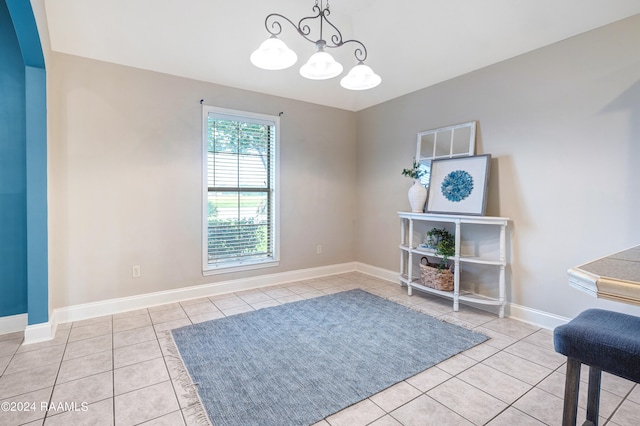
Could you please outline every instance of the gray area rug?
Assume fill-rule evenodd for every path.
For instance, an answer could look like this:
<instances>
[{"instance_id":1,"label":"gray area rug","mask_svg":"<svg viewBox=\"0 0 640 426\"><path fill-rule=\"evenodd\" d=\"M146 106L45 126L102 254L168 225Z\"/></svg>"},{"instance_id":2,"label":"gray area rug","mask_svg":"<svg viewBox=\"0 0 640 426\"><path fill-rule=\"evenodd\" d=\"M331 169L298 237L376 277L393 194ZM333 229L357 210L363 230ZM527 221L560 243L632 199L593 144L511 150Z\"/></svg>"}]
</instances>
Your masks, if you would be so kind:
<instances>
[{"instance_id":1,"label":"gray area rug","mask_svg":"<svg viewBox=\"0 0 640 426\"><path fill-rule=\"evenodd\" d=\"M351 290L179 328L172 331L174 340L208 414L215 426L264 426L309 425L387 388L487 339L484 335L447 323L361 290Z\"/></svg>"}]
</instances>

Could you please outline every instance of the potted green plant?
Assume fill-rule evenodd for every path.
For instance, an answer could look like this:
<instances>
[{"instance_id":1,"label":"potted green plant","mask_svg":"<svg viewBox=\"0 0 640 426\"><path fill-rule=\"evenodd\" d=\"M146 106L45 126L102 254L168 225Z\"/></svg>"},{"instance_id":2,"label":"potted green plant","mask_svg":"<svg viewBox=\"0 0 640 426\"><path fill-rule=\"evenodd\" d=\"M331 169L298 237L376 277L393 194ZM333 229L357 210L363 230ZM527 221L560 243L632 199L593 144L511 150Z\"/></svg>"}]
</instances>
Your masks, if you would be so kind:
<instances>
[{"instance_id":1,"label":"potted green plant","mask_svg":"<svg viewBox=\"0 0 640 426\"><path fill-rule=\"evenodd\" d=\"M411 178L415 180L420 178L424 175L425 171L421 169L420 168L420 164L416 161L414 159L412 168L408 169L407 168L403 169L402 174L403 175Z\"/></svg>"},{"instance_id":2,"label":"potted green plant","mask_svg":"<svg viewBox=\"0 0 640 426\"><path fill-rule=\"evenodd\" d=\"M407 168L403 169L402 174L403 175L414 179L414 184L409 189L408 194L409 202L411 206L411 211L421 213L423 212L427 196L427 189L420 183L420 178L424 175L425 171L420 168L420 164L414 159L412 168L408 169Z\"/></svg>"},{"instance_id":3,"label":"potted green plant","mask_svg":"<svg viewBox=\"0 0 640 426\"><path fill-rule=\"evenodd\" d=\"M449 233L445 228L439 229L434 227L426 233L427 246L435 249L435 254L442 257L438 267L439 271L448 267L448 259L455 255L455 236Z\"/></svg>"}]
</instances>

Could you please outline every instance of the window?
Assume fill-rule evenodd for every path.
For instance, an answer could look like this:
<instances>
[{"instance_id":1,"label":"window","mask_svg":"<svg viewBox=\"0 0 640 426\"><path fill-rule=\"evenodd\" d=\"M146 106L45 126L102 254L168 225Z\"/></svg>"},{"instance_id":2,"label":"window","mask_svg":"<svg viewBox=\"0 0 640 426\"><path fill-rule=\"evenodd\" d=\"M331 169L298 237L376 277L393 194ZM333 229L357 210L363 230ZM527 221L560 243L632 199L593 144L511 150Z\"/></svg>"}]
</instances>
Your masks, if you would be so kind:
<instances>
[{"instance_id":1,"label":"window","mask_svg":"<svg viewBox=\"0 0 640 426\"><path fill-rule=\"evenodd\" d=\"M204 184L204 207L203 268L205 275L220 272L228 272L277 265L278 259L277 208L277 160L279 117L228 110L203 106Z\"/></svg>"}]
</instances>

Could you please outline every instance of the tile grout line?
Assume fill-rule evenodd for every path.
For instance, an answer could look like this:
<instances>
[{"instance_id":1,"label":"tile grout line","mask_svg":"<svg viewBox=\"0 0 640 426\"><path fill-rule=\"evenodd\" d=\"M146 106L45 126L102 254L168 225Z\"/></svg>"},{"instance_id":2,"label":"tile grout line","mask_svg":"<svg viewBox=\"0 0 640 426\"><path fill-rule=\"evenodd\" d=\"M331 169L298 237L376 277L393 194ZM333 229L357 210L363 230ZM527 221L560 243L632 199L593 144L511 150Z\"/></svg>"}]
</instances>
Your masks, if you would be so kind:
<instances>
[{"instance_id":1,"label":"tile grout line","mask_svg":"<svg viewBox=\"0 0 640 426\"><path fill-rule=\"evenodd\" d=\"M63 361L64 359L64 355L67 350L67 346L71 333L71 327L65 341L63 353L59 363L52 387L51 392L48 403L51 404L53 400L53 396L57 385L57 381L61 370ZM49 413L47 409L47 411L42 419L44 425L49 417Z\"/></svg>"},{"instance_id":2,"label":"tile grout line","mask_svg":"<svg viewBox=\"0 0 640 426\"><path fill-rule=\"evenodd\" d=\"M618 411L624 402L628 400L628 398L638 384L634 384L631 388L626 394L620 401L610 415L606 418L603 426L606 426L610 421L611 423L612 419Z\"/></svg>"},{"instance_id":3,"label":"tile grout line","mask_svg":"<svg viewBox=\"0 0 640 426\"><path fill-rule=\"evenodd\" d=\"M166 356L162 350L162 346L160 344L158 337L156 333L156 337L158 340L158 345L160 346L160 350L162 355L163 363L164 363L174 396L178 405L178 409L180 413L182 419L185 425L187 424L187 420L183 409L181 406L174 381L169 370L169 365L168 367ZM192 326L193 322L185 310L183 305L179 304L183 312L187 317ZM171 330L167 330L169 335L168 338L173 339Z\"/></svg>"}]
</instances>

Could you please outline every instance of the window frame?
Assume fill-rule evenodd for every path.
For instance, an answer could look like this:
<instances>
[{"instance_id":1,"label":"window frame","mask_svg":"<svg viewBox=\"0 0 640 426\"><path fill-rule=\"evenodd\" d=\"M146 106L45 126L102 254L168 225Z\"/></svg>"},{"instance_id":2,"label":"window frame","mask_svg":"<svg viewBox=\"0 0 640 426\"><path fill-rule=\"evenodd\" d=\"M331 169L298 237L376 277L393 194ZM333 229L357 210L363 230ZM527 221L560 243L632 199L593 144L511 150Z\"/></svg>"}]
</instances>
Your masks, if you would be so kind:
<instances>
[{"instance_id":1,"label":"window frame","mask_svg":"<svg viewBox=\"0 0 640 426\"><path fill-rule=\"evenodd\" d=\"M271 115L211 106L202 104L202 202L201 217L202 229L202 271L204 276L226 273L237 272L278 266L280 259L280 249L279 216L280 207L279 196L279 175L280 117ZM209 264L208 255L208 198L209 194L208 177L208 122L210 114L227 119L242 121L262 122L274 126L275 136L273 144L272 165L273 175L270 189L272 200L271 234L273 241L273 256L263 259L248 259L216 265Z\"/></svg>"}]
</instances>

